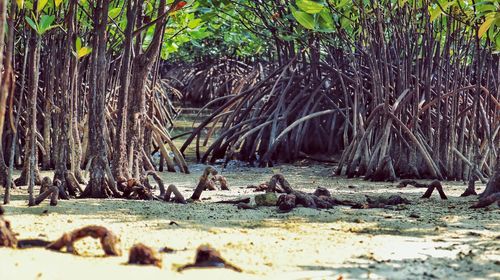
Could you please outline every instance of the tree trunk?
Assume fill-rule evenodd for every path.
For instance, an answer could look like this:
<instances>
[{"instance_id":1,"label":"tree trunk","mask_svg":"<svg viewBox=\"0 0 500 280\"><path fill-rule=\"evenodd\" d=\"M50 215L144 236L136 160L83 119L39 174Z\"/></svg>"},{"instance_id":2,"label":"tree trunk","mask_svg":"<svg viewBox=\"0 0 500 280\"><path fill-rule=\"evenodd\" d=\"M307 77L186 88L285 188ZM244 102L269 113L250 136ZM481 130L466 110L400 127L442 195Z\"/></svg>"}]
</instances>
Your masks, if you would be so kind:
<instances>
[{"instance_id":1,"label":"tree trunk","mask_svg":"<svg viewBox=\"0 0 500 280\"><path fill-rule=\"evenodd\" d=\"M108 16L109 0L98 0L94 9L93 19L94 25L93 50L91 58L90 75L89 123L89 146L93 148L90 151L90 180L81 197L106 198L116 195L115 182L110 172L106 172L109 168L105 140L105 110L106 72L106 29Z\"/></svg>"},{"instance_id":2,"label":"tree trunk","mask_svg":"<svg viewBox=\"0 0 500 280\"><path fill-rule=\"evenodd\" d=\"M123 53L122 64L120 74L120 89L118 99L117 133L116 133L114 146L116 147L113 156L113 173L116 178L130 178L130 173L127 167L127 123L128 101L130 82L130 73L132 57L133 39L133 32L136 21L139 3L137 1L127 0L127 24L125 32L124 55Z\"/></svg>"}]
</instances>

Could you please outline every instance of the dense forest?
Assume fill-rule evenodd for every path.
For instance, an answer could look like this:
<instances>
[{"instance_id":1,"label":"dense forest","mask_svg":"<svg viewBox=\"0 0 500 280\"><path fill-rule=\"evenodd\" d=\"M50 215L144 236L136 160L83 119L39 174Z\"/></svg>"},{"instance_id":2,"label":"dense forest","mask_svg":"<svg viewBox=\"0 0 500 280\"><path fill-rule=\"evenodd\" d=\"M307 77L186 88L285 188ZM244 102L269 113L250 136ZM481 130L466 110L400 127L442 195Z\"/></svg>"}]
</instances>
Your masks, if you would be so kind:
<instances>
[{"instance_id":1,"label":"dense forest","mask_svg":"<svg viewBox=\"0 0 500 280\"><path fill-rule=\"evenodd\" d=\"M446 199L440 182L455 181L468 183L459 191L462 196L476 195L476 184L486 185L475 207L500 203L500 3L496 0L382 0L268 0L264 1L232 0L0 0L0 182L4 205L12 202L12 191L27 193L28 206L36 206L50 196L52 206L60 199L87 198L130 198L186 202L177 185L164 186L169 174L188 176L196 164L211 165L223 169L237 162L253 168L273 168L306 160L328 165L329 177L348 179L357 178L375 182L394 182L404 179L401 184L438 190ZM327 199L328 190L319 187L313 195L293 189L283 175L274 175L266 186L266 192L275 192L278 184L286 194L277 202L283 210L291 210L297 204L314 207L340 205L362 208L389 204L385 201L360 205L352 201ZM199 200L202 190L228 188L226 178L208 166L190 200ZM192 125L181 131L177 126L191 107L195 109ZM92 227L86 234L91 236L105 234ZM423 185L411 180L438 180ZM46 179L41 173L51 171Z\"/></svg>"}]
</instances>

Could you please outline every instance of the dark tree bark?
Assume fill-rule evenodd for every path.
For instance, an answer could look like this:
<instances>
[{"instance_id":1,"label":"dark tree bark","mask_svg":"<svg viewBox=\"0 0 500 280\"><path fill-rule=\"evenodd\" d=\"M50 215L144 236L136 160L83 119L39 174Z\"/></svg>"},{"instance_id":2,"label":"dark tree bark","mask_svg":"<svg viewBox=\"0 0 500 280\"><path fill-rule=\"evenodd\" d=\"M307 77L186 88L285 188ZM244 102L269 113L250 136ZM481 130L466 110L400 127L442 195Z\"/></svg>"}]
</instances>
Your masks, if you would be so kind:
<instances>
[{"instance_id":1,"label":"dark tree bark","mask_svg":"<svg viewBox=\"0 0 500 280\"><path fill-rule=\"evenodd\" d=\"M60 198L69 198L69 193L74 194L75 185L70 185L74 182L67 182L68 164L70 157L70 137L72 133L71 128L71 106L70 102L71 96L71 84L72 80L70 76L71 72L71 65L74 64L75 57L71 51L73 49L75 28L74 22L77 8L77 0L72 0L69 4L66 16L66 24L67 34L64 35L71 39L65 40L64 48L63 65L61 75L60 91L58 92L59 98L57 98L59 111L57 115L59 127L56 137L56 143L57 149L55 149L57 155L55 165L54 181L58 179L61 183L61 186L59 194Z\"/></svg>"},{"instance_id":2,"label":"dark tree bark","mask_svg":"<svg viewBox=\"0 0 500 280\"><path fill-rule=\"evenodd\" d=\"M480 194L480 198L485 198L494 194L499 193L500 193L500 161L498 161L496 167L496 168L493 174L490 178L483 193ZM500 156L498 157L499 159L497 160L500 160Z\"/></svg>"},{"instance_id":3,"label":"dark tree bark","mask_svg":"<svg viewBox=\"0 0 500 280\"><path fill-rule=\"evenodd\" d=\"M37 183L35 177L38 172L37 163L36 141L37 123L37 98L38 94L39 72L40 50L41 41L36 32L32 30L30 35L28 57L28 63L29 85L28 89L30 96L29 100L30 120L29 141L26 141L26 149L30 152L25 153L30 156L25 158L25 165L29 180L28 181L29 205L31 206L35 204L33 190L35 183ZM34 1L34 5L36 6L37 1Z\"/></svg>"},{"instance_id":4,"label":"dark tree bark","mask_svg":"<svg viewBox=\"0 0 500 280\"><path fill-rule=\"evenodd\" d=\"M130 73L132 57L133 39L133 33L136 22L137 14L139 4L137 1L129 0L127 2L127 25L125 31L125 35L124 52L122 60L122 64L120 74L120 90L118 98L117 132L115 138L114 146L116 147L113 156L113 174L116 178L121 177L130 178L127 161L127 134L127 120L128 102L130 82L131 75Z\"/></svg>"},{"instance_id":5,"label":"dark tree bark","mask_svg":"<svg viewBox=\"0 0 500 280\"><path fill-rule=\"evenodd\" d=\"M108 20L109 0L97 0L94 9L93 20L94 24L93 51L91 57L90 75L89 124L89 144L92 149L90 149L90 179L82 197L105 198L113 196L117 197L121 195L116 191L116 184L110 171L107 154L105 139L105 111L106 73L106 28Z\"/></svg>"}]
</instances>

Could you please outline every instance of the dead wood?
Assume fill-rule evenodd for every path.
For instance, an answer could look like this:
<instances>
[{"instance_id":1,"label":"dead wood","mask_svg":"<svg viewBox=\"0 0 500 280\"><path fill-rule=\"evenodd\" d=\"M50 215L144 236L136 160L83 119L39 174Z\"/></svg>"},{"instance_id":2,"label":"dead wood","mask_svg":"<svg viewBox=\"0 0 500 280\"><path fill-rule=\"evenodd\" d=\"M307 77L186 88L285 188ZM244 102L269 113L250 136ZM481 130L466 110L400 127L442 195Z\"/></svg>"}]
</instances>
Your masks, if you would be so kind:
<instances>
[{"instance_id":1,"label":"dead wood","mask_svg":"<svg viewBox=\"0 0 500 280\"><path fill-rule=\"evenodd\" d=\"M157 251L141 243L136 244L130 249L129 254L128 264L148 265L152 265L156 266L160 268L162 267L162 260Z\"/></svg>"},{"instance_id":2,"label":"dead wood","mask_svg":"<svg viewBox=\"0 0 500 280\"><path fill-rule=\"evenodd\" d=\"M47 249L51 250L60 251L66 246L66 252L71 253L78 255L74 247L75 242L86 237L91 237L96 239L100 239L101 245L104 251L106 256L121 256L121 250L119 247L119 238L112 232L106 228L101 226L87 226L82 228L75 230L69 233L65 233L57 240L47 246Z\"/></svg>"},{"instance_id":3,"label":"dead wood","mask_svg":"<svg viewBox=\"0 0 500 280\"><path fill-rule=\"evenodd\" d=\"M201 245L197 250L195 259L195 263L182 266L177 270L180 272L186 269L195 268L225 268L233 270L237 272L243 271L238 267L229 263L224 259L222 258L220 253L215 249L208 245Z\"/></svg>"}]
</instances>

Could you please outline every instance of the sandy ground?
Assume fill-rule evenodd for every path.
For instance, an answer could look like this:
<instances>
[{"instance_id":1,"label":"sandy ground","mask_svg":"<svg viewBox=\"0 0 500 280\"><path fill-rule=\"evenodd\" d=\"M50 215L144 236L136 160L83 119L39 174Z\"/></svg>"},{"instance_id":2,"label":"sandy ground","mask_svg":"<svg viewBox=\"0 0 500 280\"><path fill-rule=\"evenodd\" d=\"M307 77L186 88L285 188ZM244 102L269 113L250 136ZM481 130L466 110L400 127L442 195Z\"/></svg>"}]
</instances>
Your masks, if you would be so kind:
<instances>
[{"instance_id":1,"label":"sandy ground","mask_svg":"<svg viewBox=\"0 0 500 280\"><path fill-rule=\"evenodd\" d=\"M287 165L268 169L250 168L236 168L221 173L228 178L232 191L204 192L202 203L183 205L153 201L97 200L92 199L61 201L57 207L50 207L46 201L39 206L27 208L27 189L15 190L12 204L5 207L7 218L20 239L28 238L57 239L62 233L87 225L104 225L121 237L122 257L103 257L96 240L85 239L77 243L77 249L82 256L51 252L43 249L28 249L22 250L0 249L0 279L154 279L329 279L500 279L500 211L496 208L477 210L467 209L477 198L459 198L466 185L455 182L445 182L445 189L450 199L442 202L436 194L430 200L421 200L422 189L409 188L399 189L392 183L376 183L331 177L331 166L313 166ZM363 201L366 195L387 194L399 194L412 200L413 204L392 209L355 210L345 207L323 210L299 208L287 214L278 213L275 207L263 207L256 210L239 210L231 205L212 204L213 201L256 195L245 186L267 181L274 172L283 172L295 188L311 191L317 186L326 186L335 197ZM227 260L243 269L243 274L224 269L197 269L176 273L176 267L193 261L196 248L202 244L209 244L218 249ZM163 254L163 268L131 266L126 265L129 247L138 242L157 248L167 246L179 250L171 254ZM191 175L166 173L162 175L167 184L173 183L179 186L187 197L192 192L203 167L193 166Z\"/></svg>"}]
</instances>

